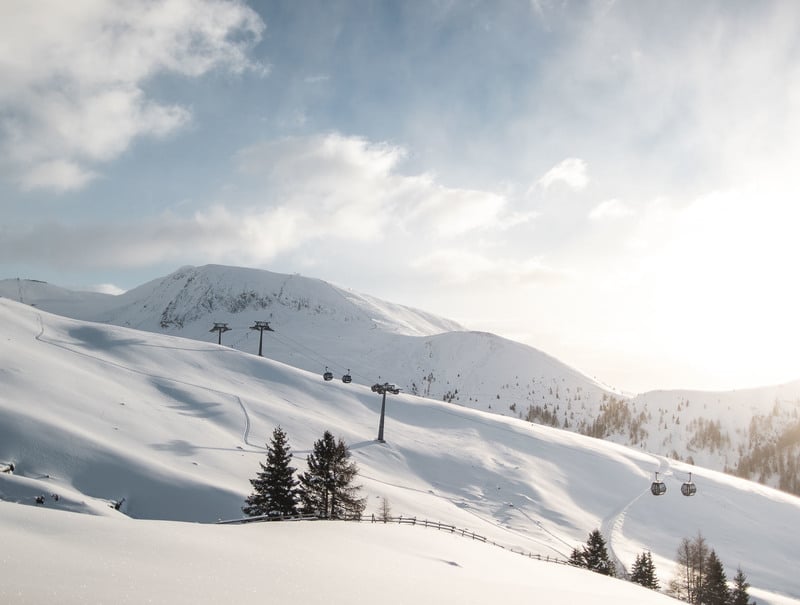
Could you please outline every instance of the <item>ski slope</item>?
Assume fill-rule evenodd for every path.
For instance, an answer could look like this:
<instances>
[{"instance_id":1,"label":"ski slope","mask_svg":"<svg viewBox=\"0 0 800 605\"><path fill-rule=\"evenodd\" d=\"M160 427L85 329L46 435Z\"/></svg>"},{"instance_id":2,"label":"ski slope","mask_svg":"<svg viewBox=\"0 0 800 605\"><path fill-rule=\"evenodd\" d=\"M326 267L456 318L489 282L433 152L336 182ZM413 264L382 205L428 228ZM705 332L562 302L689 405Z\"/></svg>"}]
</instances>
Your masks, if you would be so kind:
<instances>
[{"instance_id":1,"label":"ski slope","mask_svg":"<svg viewBox=\"0 0 800 605\"><path fill-rule=\"evenodd\" d=\"M424 598L417 590L439 591L440 573L485 569L462 574L471 603L502 589L503 602L529 602L535 595L551 603L569 600L606 604L605 589L576 589L577 583L592 587L601 580L586 572L534 561L491 546L459 542L418 529L332 523L259 524L239 527L208 525L216 520L236 517L264 454L264 444L276 424L285 428L300 470L313 443L327 429L346 440L358 464L369 516L387 498L394 514L438 520L474 531L508 548L563 559L597 527L602 528L614 557L626 568L643 549L652 551L662 587L673 573L675 552L682 538L702 533L719 555L730 578L741 564L758 603L800 603L800 586L793 574L799 552L792 538L800 522L800 499L747 481L579 435L405 394L387 397L386 444L375 441L381 399L363 385L321 381L319 375L217 345L60 317L0 298L0 317L5 327L0 354L0 463L14 463L15 474L0 474L0 524L5 544L2 602L38 602L48 589L39 578L50 577L61 602L79 602L82 584L115 601L140 602L159 594L209 594L215 577L245 603L267 593L247 583L257 568L274 568L281 581L265 576L263 590L275 588L285 601L312 602L300 565L283 565L310 556L308 568L318 569L334 559L323 578L351 603L373 601L380 582L371 578L395 562L425 580L409 583L399 571L393 581L399 603ZM346 544L357 564L326 550L316 566L311 551L329 543ZM601 579L637 593L629 602L660 602L661 596L617 581ZM668 494L657 499L648 493L655 470L668 482ZM699 494L685 499L678 490L691 471ZM444 582L442 602L456 602L456 578ZM148 587L123 587L132 574L155 578ZM347 575L361 592L350 594L341 577ZM627 599L611 589L615 603ZM39 494L46 495L44 505L34 503Z\"/></svg>"}]
</instances>

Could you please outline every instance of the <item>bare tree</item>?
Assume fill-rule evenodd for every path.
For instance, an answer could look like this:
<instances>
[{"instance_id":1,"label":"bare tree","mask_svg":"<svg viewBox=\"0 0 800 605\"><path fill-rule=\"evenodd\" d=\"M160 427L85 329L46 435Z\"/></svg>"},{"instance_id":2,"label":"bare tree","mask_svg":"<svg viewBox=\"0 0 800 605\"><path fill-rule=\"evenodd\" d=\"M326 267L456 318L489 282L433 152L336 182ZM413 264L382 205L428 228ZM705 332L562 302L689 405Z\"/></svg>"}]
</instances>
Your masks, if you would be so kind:
<instances>
[{"instance_id":1,"label":"bare tree","mask_svg":"<svg viewBox=\"0 0 800 605\"><path fill-rule=\"evenodd\" d=\"M385 523L390 519L391 515L391 507L389 502L386 497L382 497L381 502L380 508L378 514L378 519Z\"/></svg>"},{"instance_id":2,"label":"bare tree","mask_svg":"<svg viewBox=\"0 0 800 605\"><path fill-rule=\"evenodd\" d=\"M696 605L701 602L703 588L707 573L706 569L709 552L709 547L704 537L699 533L694 539L684 538L679 546L677 554L677 561L678 567L669 587L670 594L677 598Z\"/></svg>"}]
</instances>

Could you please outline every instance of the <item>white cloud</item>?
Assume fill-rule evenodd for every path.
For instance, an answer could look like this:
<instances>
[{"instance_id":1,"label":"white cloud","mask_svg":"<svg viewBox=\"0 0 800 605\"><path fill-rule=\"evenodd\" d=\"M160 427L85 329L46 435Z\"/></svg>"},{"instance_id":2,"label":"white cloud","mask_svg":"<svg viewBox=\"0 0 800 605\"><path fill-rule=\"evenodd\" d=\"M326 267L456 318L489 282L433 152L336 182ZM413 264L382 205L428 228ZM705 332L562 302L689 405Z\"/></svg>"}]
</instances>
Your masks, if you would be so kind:
<instances>
[{"instance_id":1,"label":"white cloud","mask_svg":"<svg viewBox=\"0 0 800 605\"><path fill-rule=\"evenodd\" d=\"M61 159L41 161L22 174L19 180L21 187L26 190L44 188L63 190L79 189L95 177L94 173L86 170L76 163Z\"/></svg>"},{"instance_id":2,"label":"white cloud","mask_svg":"<svg viewBox=\"0 0 800 605\"><path fill-rule=\"evenodd\" d=\"M542 258L532 258L521 261L505 258L492 258L470 249L458 248L440 248L416 258L411 265L415 270L428 274L449 285L457 285L481 283L485 286L502 283L506 285L536 283L561 279L565 274L545 264Z\"/></svg>"},{"instance_id":3,"label":"white cloud","mask_svg":"<svg viewBox=\"0 0 800 605\"><path fill-rule=\"evenodd\" d=\"M592 209L589 215L589 219L594 221L609 220L617 219L627 217L633 215L633 210L618 199L611 199L602 202Z\"/></svg>"},{"instance_id":4,"label":"white cloud","mask_svg":"<svg viewBox=\"0 0 800 605\"><path fill-rule=\"evenodd\" d=\"M454 238L471 232L497 229L521 224L534 218L535 214L508 213L506 197L496 192L446 187L440 184L430 174L406 175L400 173L399 168L407 153L403 148L385 143L373 143L358 137L350 137L334 134L289 138L257 145L243 151L239 157L241 170L262 179L270 193L267 197L270 204L305 209L309 216L314 216L330 235L365 240L382 237L382 230L399 230L443 238Z\"/></svg>"},{"instance_id":5,"label":"white cloud","mask_svg":"<svg viewBox=\"0 0 800 605\"><path fill-rule=\"evenodd\" d=\"M505 196L489 191L449 188L439 183L430 175L404 175L398 170L406 150L396 146L338 134L330 134L273 141L248 148L237 156L242 174L253 179L247 191L235 190L228 198L195 210L192 215L167 213L161 216L122 224L98 224L76 227L55 223L43 224L26 231L0 232L0 256L8 261L19 260L91 267L141 267L149 264L215 262L258 265L322 241L360 244L379 242L406 262L412 253L406 246L429 248L454 242L460 246L465 238L477 233L490 240L500 233L535 219L536 214L510 211ZM510 269L497 266L492 271L520 275L540 269L528 264Z\"/></svg>"},{"instance_id":6,"label":"white cloud","mask_svg":"<svg viewBox=\"0 0 800 605\"><path fill-rule=\"evenodd\" d=\"M3 58L0 68L0 149L22 186L65 190L82 188L95 174L92 165L116 158L139 136L165 136L185 124L191 116L186 108L161 103L147 97L143 87L148 79L161 72L196 77L218 67L237 72L250 68L261 69L247 59L247 51L260 37L264 26L257 14L243 4L218 0L171 0L155 3L96 0L63 3L55 0L33 3L10 2L0 6L0 36Z\"/></svg>"},{"instance_id":7,"label":"white cloud","mask_svg":"<svg viewBox=\"0 0 800 605\"><path fill-rule=\"evenodd\" d=\"M561 183L574 190L578 191L584 189L587 185L589 181L587 173L587 165L584 160L577 158L567 158L546 172L536 183L544 189L547 189L557 183Z\"/></svg>"},{"instance_id":8,"label":"white cloud","mask_svg":"<svg viewBox=\"0 0 800 605\"><path fill-rule=\"evenodd\" d=\"M87 290L93 292L114 295L118 295L122 294L127 291L113 284L104 283L106 284L96 284L88 287Z\"/></svg>"}]
</instances>

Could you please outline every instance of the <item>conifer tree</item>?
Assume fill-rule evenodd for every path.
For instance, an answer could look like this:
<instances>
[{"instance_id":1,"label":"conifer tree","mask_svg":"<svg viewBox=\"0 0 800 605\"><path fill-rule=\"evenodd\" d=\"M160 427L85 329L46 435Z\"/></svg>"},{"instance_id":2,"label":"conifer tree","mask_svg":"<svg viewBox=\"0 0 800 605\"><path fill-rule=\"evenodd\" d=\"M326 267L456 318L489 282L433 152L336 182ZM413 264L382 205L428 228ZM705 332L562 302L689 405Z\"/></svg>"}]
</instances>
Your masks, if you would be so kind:
<instances>
[{"instance_id":1,"label":"conifer tree","mask_svg":"<svg viewBox=\"0 0 800 605\"><path fill-rule=\"evenodd\" d=\"M579 550L577 548L572 551L569 562L574 565L586 568L598 573L614 577L616 573L615 567L608 554L604 538L599 530L595 529L590 534L586 545Z\"/></svg>"},{"instance_id":2,"label":"conifer tree","mask_svg":"<svg viewBox=\"0 0 800 605\"><path fill-rule=\"evenodd\" d=\"M260 463L261 470L254 479L250 481L254 491L246 500L246 506L242 509L244 513L250 516L269 515L295 515L297 511L297 501L296 488L298 483L294 476L295 468L290 465L292 457L286 434L280 427L276 427L273 432L271 441L267 448L267 464Z\"/></svg>"},{"instance_id":3,"label":"conifer tree","mask_svg":"<svg viewBox=\"0 0 800 605\"><path fill-rule=\"evenodd\" d=\"M615 567L608 554L605 541L600 531L597 529L590 533L584 555L588 569L604 575L615 576Z\"/></svg>"},{"instance_id":4,"label":"conifer tree","mask_svg":"<svg viewBox=\"0 0 800 605\"><path fill-rule=\"evenodd\" d=\"M576 547L572 551L569 560L569 564L579 567L586 567L586 563L584 559L583 550Z\"/></svg>"},{"instance_id":5,"label":"conifer tree","mask_svg":"<svg viewBox=\"0 0 800 605\"><path fill-rule=\"evenodd\" d=\"M730 593L727 584L727 580L722 563L719 559L713 548L708 555L706 562L706 575L702 587L700 601L705 605L728 605Z\"/></svg>"},{"instance_id":6,"label":"conifer tree","mask_svg":"<svg viewBox=\"0 0 800 605\"><path fill-rule=\"evenodd\" d=\"M637 556L632 568L630 579L631 581L654 590L659 590L659 582L656 575L651 553L646 551Z\"/></svg>"},{"instance_id":7,"label":"conifer tree","mask_svg":"<svg viewBox=\"0 0 800 605\"><path fill-rule=\"evenodd\" d=\"M736 576L733 578L734 586L730 593L730 605L754 605L754 602L750 601L748 592L749 584L744 573L740 567L738 567Z\"/></svg>"},{"instance_id":8,"label":"conifer tree","mask_svg":"<svg viewBox=\"0 0 800 605\"><path fill-rule=\"evenodd\" d=\"M357 497L361 486L351 485L358 472L356 463L350 460L350 452L342 438L337 441L329 431L325 431L323 437L314 443L313 452L307 456L308 471L300 474L300 493L304 513L317 515L323 518L340 518L350 516L360 516L366 505L365 499Z\"/></svg>"}]
</instances>

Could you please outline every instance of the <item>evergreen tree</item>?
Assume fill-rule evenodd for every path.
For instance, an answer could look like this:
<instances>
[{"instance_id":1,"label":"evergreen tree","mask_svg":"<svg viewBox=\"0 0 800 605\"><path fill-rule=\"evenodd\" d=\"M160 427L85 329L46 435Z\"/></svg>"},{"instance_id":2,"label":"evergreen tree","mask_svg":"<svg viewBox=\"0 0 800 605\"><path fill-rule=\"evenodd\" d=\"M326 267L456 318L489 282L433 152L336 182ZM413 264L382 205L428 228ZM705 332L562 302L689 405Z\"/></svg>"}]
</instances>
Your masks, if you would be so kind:
<instances>
[{"instance_id":1,"label":"evergreen tree","mask_svg":"<svg viewBox=\"0 0 800 605\"><path fill-rule=\"evenodd\" d=\"M746 577L741 568L739 567L733 581L734 583L734 587L731 591L729 601L730 605L755 605L754 602L750 601L748 592L749 584L746 580Z\"/></svg>"},{"instance_id":2,"label":"evergreen tree","mask_svg":"<svg viewBox=\"0 0 800 605\"><path fill-rule=\"evenodd\" d=\"M569 562L574 565L586 568L598 573L614 577L616 574L615 566L611 561L608 554L604 538L598 529L591 531L586 545L579 550L577 548L572 551Z\"/></svg>"},{"instance_id":3,"label":"evergreen tree","mask_svg":"<svg viewBox=\"0 0 800 605\"><path fill-rule=\"evenodd\" d=\"M296 487L298 482L294 477L295 468L291 466L291 451L287 441L286 433L280 427L276 427L273 432L272 438L267 448L267 457L266 464L260 463L261 470L255 479L250 481L254 491L246 500L246 506L242 508L243 512L249 516L270 515L295 515L297 511Z\"/></svg>"},{"instance_id":4,"label":"evergreen tree","mask_svg":"<svg viewBox=\"0 0 800 605\"><path fill-rule=\"evenodd\" d=\"M571 553L569 560L569 563L577 567L586 567L586 563L583 554L583 550L578 548L574 548Z\"/></svg>"},{"instance_id":5,"label":"evergreen tree","mask_svg":"<svg viewBox=\"0 0 800 605\"><path fill-rule=\"evenodd\" d=\"M604 575L615 576L615 567L608 554L605 541L600 531L597 529L590 533L584 555L588 569Z\"/></svg>"},{"instance_id":6,"label":"evergreen tree","mask_svg":"<svg viewBox=\"0 0 800 605\"><path fill-rule=\"evenodd\" d=\"M630 580L645 587L655 590L659 590L659 582L656 575L651 553L646 551L637 556L632 568Z\"/></svg>"},{"instance_id":7,"label":"evergreen tree","mask_svg":"<svg viewBox=\"0 0 800 605\"><path fill-rule=\"evenodd\" d=\"M717 556L713 548L708 555L706 563L706 576L702 586L700 603L701 602L705 605L728 605L730 594L727 584L727 580L722 563Z\"/></svg>"},{"instance_id":8,"label":"evergreen tree","mask_svg":"<svg viewBox=\"0 0 800 605\"><path fill-rule=\"evenodd\" d=\"M350 460L350 452L342 439L336 440L329 431L325 431L323 437L314 443L313 452L307 456L308 471L299 475L301 499L304 513L315 514L322 518L340 518L348 516L360 516L366 505L365 499L357 497L361 486L353 486L352 483L358 472L356 463Z\"/></svg>"}]
</instances>

